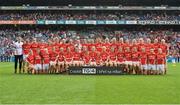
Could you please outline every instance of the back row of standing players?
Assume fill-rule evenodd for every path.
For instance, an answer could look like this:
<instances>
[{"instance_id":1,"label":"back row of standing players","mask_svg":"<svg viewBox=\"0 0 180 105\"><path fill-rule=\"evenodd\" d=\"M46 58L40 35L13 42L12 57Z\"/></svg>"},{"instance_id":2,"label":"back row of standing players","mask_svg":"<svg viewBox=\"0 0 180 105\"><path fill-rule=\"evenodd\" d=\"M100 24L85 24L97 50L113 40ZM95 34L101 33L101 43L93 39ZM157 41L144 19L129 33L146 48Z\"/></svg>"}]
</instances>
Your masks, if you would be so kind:
<instances>
[{"instance_id":1,"label":"back row of standing players","mask_svg":"<svg viewBox=\"0 0 180 105\"><path fill-rule=\"evenodd\" d=\"M68 66L122 66L125 68L124 71L130 74L166 74L166 56L168 52L168 47L164 39L160 40L156 39L152 41L149 39L144 40L143 38L136 39L130 40L125 40L121 37L118 41L116 38L108 39L109 38L104 39L98 38L94 39L74 40L70 39L68 40L56 38L50 39L46 42L42 41L38 41L34 38L31 42L28 39L24 41L23 48L24 61L28 63L26 66L28 72L33 73L61 73L67 70Z\"/></svg>"}]
</instances>

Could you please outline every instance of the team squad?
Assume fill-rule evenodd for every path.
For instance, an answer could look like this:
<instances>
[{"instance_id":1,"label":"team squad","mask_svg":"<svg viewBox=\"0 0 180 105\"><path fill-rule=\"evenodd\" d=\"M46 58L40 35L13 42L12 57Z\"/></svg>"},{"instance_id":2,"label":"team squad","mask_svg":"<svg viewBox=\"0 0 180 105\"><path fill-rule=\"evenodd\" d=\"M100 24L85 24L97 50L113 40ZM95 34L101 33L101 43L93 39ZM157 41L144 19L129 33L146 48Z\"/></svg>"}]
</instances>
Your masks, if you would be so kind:
<instances>
[{"instance_id":1,"label":"team squad","mask_svg":"<svg viewBox=\"0 0 180 105\"><path fill-rule=\"evenodd\" d=\"M103 39L99 38L93 39L74 40L70 39L68 40L56 38L50 39L46 42L42 41L38 41L34 37L30 43L29 39L24 40L22 46L23 50L23 54L24 68L28 73L36 74L53 73L63 73L67 71L69 66L109 66L124 67L124 71L130 74L142 74L146 75L159 74L166 74L167 67L166 62L166 56L168 53L168 47L164 39L159 40L157 39L152 40L148 39L145 40L142 38L130 40L125 40L125 42L123 38L115 39L117 38L107 39L109 38Z\"/></svg>"}]
</instances>

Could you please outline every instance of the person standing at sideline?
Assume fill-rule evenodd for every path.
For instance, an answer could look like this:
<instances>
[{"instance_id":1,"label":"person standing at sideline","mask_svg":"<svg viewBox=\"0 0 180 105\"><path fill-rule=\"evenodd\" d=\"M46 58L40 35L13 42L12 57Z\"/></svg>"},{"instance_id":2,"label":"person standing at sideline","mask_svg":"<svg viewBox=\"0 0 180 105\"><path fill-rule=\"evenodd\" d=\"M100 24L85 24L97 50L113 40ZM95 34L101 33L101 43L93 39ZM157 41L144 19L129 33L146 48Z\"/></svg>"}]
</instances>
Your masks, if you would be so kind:
<instances>
[{"instance_id":1,"label":"person standing at sideline","mask_svg":"<svg viewBox=\"0 0 180 105\"><path fill-rule=\"evenodd\" d=\"M14 44L15 49L14 54L15 58L15 62L14 71L15 69L14 73L17 73L17 67L19 61L19 73L21 73L22 66L23 56L23 49L22 48L23 42L22 42L20 37L18 37L16 42Z\"/></svg>"}]
</instances>

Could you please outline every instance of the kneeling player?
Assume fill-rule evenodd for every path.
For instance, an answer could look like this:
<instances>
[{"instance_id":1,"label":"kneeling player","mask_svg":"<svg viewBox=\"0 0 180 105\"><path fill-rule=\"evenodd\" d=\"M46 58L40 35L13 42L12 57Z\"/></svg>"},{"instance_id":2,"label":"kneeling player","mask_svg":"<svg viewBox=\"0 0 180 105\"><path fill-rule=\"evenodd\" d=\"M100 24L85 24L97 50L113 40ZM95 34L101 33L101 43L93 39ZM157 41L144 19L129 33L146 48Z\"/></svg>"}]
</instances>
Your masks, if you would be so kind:
<instances>
[{"instance_id":1,"label":"kneeling player","mask_svg":"<svg viewBox=\"0 0 180 105\"><path fill-rule=\"evenodd\" d=\"M158 74L165 74L165 68L166 58L166 54L163 53L161 47L160 49L159 47L156 61L157 63L157 70Z\"/></svg>"},{"instance_id":2,"label":"kneeling player","mask_svg":"<svg viewBox=\"0 0 180 105\"><path fill-rule=\"evenodd\" d=\"M68 67L71 66L72 66L73 56L72 51L71 53L71 48L69 47L68 46L67 51L64 56L65 64L66 71Z\"/></svg>"},{"instance_id":3,"label":"kneeling player","mask_svg":"<svg viewBox=\"0 0 180 105\"><path fill-rule=\"evenodd\" d=\"M35 60L34 57L32 50L30 50L30 51L27 58L27 72L30 73L34 74L35 65L34 67Z\"/></svg>"},{"instance_id":4,"label":"kneeling player","mask_svg":"<svg viewBox=\"0 0 180 105\"><path fill-rule=\"evenodd\" d=\"M102 49L102 51L100 55L102 60L102 65L107 66L108 66L108 59L109 53L108 55L107 50L105 46L103 46Z\"/></svg>"},{"instance_id":5,"label":"kneeling player","mask_svg":"<svg viewBox=\"0 0 180 105\"><path fill-rule=\"evenodd\" d=\"M93 45L92 50L90 53L90 57L91 61L90 59L90 65L92 66L96 66L96 60L97 54L96 49Z\"/></svg>"}]
</instances>

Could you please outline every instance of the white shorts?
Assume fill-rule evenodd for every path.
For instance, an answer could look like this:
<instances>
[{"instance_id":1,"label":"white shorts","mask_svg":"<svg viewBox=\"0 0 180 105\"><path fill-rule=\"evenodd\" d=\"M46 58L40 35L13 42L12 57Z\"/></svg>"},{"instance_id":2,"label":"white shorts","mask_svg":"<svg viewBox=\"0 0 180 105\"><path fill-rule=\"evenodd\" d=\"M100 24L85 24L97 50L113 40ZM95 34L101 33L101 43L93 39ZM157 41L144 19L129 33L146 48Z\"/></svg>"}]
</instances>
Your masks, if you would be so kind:
<instances>
[{"instance_id":1,"label":"white shorts","mask_svg":"<svg viewBox=\"0 0 180 105\"><path fill-rule=\"evenodd\" d=\"M49 68L49 64L43 64L43 68L44 70L48 70Z\"/></svg>"},{"instance_id":2,"label":"white shorts","mask_svg":"<svg viewBox=\"0 0 180 105\"><path fill-rule=\"evenodd\" d=\"M90 62L90 65L96 65L96 62Z\"/></svg>"},{"instance_id":3,"label":"white shorts","mask_svg":"<svg viewBox=\"0 0 180 105\"><path fill-rule=\"evenodd\" d=\"M138 61L132 61L132 65L136 65L139 66L140 64L140 62Z\"/></svg>"},{"instance_id":4,"label":"white shorts","mask_svg":"<svg viewBox=\"0 0 180 105\"><path fill-rule=\"evenodd\" d=\"M165 69L165 65L163 64L158 64L157 66L157 70L164 71Z\"/></svg>"},{"instance_id":5,"label":"white shorts","mask_svg":"<svg viewBox=\"0 0 180 105\"><path fill-rule=\"evenodd\" d=\"M117 64L124 64L126 63L122 61L122 62L117 61Z\"/></svg>"},{"instance_id":6,"label":"white shorts","mask_svg":"<svg viewBox=\"0 0 180 105\"><path fill-rule=\"evenodd\" d=\"M50 61L50 65L55 65L56 63L56 61Z\"/></svg>"},{"instance_id":7,"label":"white shorts","mask_svg":"<svg viewBox=\"0 0 180 105\"><path fill-rule=\"evenodd\" d=\"M70 65L73 63L71 62L65 62L65 64Z\"/></svg>"},{"instance_id":8,"label":"white shorts","mask_svg":"<svg viewBox=\"0 0 180 105\"><path fill-rule=\"evenodd\" d=\"M141 70L144 70L142 69L147 70L148 70L148 67L146 63L145 65L141 65Z\"/></svg>"},{"instance_id":9,"label":"white shorts","mask_svg":"<svg viewBox=\"0 0 180 105\"><path fill-rule=\"evenodd\" d=\"M156 65L149 64L148 67L149 70L156 70Z\"/></svg>"},{"instance_id":10,"label":"white shorts","mask_svg":"<svg viewBox=\"0 0 180 105\"><path fill-rule=\"evenodd\" d=\"M79 64L81 62L79 61L73 61L73 64Z\"/></svg>"},{"instance_id":11,"label":"white shorts","mask_svg":"<svg viewBox=\"0 0 180 105\"><path fill-rule=\"evenodd\" d=\"M124 63L127 65L132 65L132 61L125 61Z\"/></svg>"},{"instance_id":12,"label":"white shorts","mask_svg":"<svg viewBox=\"0 0 180 105\"><path fill-rule=\"evenodd\" d=\"M63 65L64 63L64 61L58 61L58 65Z\"/></svg>"},{"instance_id":13,"label":"white shorts","mask_svg":"<svg viewBox=\"0 0 180 105\"><path fill-rule=\"evenodd\" d=\"M35 64L35 69L38 70L42 70L42 65L40 64Z\"/></svg>"}]
</instances>

